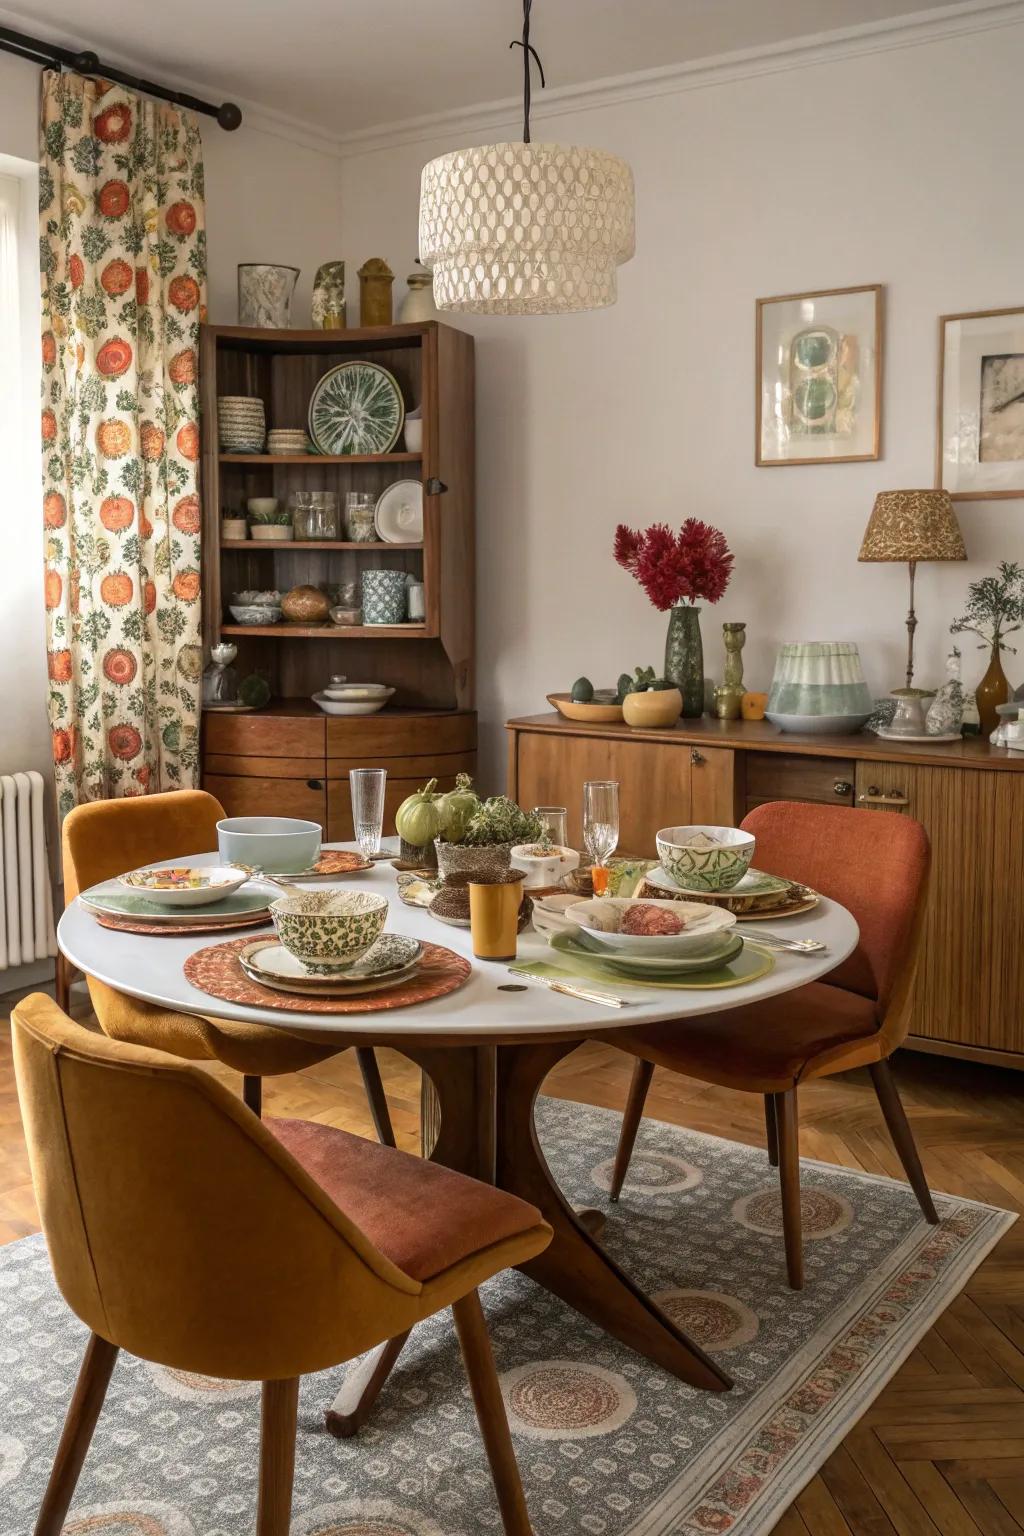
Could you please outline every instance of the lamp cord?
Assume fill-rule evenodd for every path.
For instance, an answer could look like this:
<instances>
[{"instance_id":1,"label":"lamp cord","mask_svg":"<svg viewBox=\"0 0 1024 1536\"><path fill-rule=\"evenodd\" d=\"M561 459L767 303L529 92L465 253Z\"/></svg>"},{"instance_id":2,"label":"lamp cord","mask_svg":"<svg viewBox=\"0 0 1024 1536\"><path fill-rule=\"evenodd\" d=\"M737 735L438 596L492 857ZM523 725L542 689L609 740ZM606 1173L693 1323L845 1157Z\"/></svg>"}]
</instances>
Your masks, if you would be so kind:
<instances>
[{"instance_id":1,"label":"lamp cord","mask_svg":"<svg viewBox=\"0 0 1024 1536\"><path fill-rule=\"evenodd\" d=\"M523 93L524 115L523 142L530 143L531 77L530 64L532 59L536 64L539 73L541 89L545 88L546 82L543 67L538 54L530 42L530 14L533 0L523 0L523 26L521 40L514 40L509 44L510 49L519 46L523 49L524 75L524 89Z\"/></svg>"}]
</instances>

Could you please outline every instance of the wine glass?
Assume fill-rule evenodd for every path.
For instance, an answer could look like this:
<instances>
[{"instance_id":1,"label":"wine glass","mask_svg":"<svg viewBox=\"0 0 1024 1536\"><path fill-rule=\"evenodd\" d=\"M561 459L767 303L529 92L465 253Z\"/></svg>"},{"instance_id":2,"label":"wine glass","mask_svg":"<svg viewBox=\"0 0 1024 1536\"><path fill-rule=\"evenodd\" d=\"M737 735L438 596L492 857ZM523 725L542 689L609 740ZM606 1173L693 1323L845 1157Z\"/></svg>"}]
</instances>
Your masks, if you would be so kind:
<instances>
[{"instance_id":1,"label":"wine glass","mask_svg":"<svg viewBox=\"0 0 1024 1536\"><path fill-rule=\"evenodd\" d=\"M615 781L588 781L584 783L583 798L583 829L584 841L592 864L600 867L605 865L617 846L619 833L619 784Z\"/></svg>"},{"instance_id":2,"label":"wine glass","mask_svg":"<svg viewBox=\"0 0 1024 1536\"><path fill-rule=\"evenodd\" d=\"M382 831L387 770L378 768L352 769L349 774L352 816L356 840L365 859L373 858L380 853Z\"/></svg>"}]
</instances>

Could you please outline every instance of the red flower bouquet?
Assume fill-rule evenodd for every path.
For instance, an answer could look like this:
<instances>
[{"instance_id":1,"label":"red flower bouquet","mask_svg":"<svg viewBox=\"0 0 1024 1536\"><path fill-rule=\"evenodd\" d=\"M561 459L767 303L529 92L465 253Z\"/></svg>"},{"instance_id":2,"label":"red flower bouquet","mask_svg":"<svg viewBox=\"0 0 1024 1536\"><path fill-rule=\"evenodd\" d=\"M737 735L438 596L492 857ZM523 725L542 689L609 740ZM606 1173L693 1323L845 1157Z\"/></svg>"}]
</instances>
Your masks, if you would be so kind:
<instances>
[{"instance_id":1,"label":"red flower bouquet","mask_svg":"<svg viewBox=\"0 0 1024 1536\"><path fill-rule=\"evenodd\" d=\"M695 518L687 518L677 534L665 524L655 524L642 533L620 524L616 529L614 547L615 560L640 583L653 605L662 612L684 601L694 604L700 599L715 604L723 595L730 580L734 558L721 531Z\"/></svg>"}]
</instances>

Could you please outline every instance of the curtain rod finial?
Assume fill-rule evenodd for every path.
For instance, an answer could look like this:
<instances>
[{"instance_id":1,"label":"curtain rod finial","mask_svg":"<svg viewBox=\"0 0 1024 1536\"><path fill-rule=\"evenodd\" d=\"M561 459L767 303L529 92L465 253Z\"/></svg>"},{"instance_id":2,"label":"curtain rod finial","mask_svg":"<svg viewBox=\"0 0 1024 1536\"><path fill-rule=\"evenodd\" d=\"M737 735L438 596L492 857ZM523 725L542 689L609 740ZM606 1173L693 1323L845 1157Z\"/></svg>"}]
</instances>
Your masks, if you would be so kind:
<instances>
[{"instance_id":1,"label":"curtain rod finial","mask_svg":"<svg viewBox=\"0 0 1024 1536\"><path fill-rule=\"evenodd\" d=\"M242 119L241 109L235 104L231 102L225 102L219 108L216 115L219 126L226 131L234 131L241 125Z\"/></svg>"}]
</instances>

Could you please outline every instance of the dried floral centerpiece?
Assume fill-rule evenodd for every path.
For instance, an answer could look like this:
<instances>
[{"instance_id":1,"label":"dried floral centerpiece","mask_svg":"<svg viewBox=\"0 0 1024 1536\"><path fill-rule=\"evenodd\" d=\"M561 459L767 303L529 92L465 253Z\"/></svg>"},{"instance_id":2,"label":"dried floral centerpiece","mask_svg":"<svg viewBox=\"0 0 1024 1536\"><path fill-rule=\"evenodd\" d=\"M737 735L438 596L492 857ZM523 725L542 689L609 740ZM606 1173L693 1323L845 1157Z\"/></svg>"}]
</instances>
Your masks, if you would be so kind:
<instances>
[{"instance_id":1,"label":"dried floral centerpiece","mask_svg":"<svg viewBox=\"0 0 1024 1536\"><path fill-rule=\"evenodd\" d=\"M1016 654L1016 647L1007 644L1005 636L1018 632L1024 625L1024 568L1017 563L1001 562L997 569L999 574L980 578L969 585L966 612L950 626L951 633L973 633L981 642L979 649L990 649L991 654L988 668L976 692L982 735L988 737L998 724L998 706L1007 702L1011 690L1001 664L1001 651Z\"/></svg>"},{"instance_id":2,"label":"dried floral centerpiece","mask_svg":"<svg viewBox=\"0 0 1024 1536\"><path fill-rule=\"evenodd\" d=\"M614 553L616 561L638 581L657 610L671 612L666 644L664 677L682 693L684 718L701 716L704 707L703 654L699 622L698 600L715 603L723 596L731 576L734 557L721 531L695 518L687 518L677 533L659 522L642 533L620 524L615 532Z\"/></svg>"}]
</instances>

